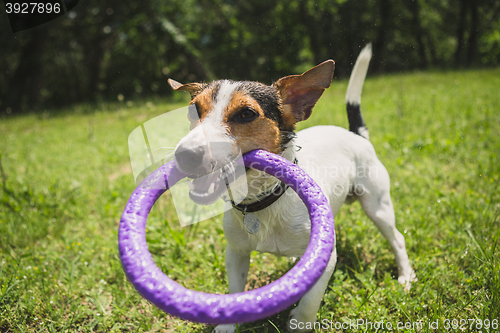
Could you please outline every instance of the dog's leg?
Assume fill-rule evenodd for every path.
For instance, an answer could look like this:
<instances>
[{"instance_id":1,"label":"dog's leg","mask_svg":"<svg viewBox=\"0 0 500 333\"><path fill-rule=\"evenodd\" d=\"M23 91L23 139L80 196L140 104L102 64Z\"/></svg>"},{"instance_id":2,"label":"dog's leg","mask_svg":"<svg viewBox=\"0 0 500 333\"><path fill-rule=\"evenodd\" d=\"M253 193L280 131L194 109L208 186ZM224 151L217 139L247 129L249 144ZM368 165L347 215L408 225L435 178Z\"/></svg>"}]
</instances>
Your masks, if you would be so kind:
<instances>
[{"instance_id":1,"label":"dog's leg","mask_svg":"<svg viewBox=\"0 0 500 333\"><path fill-rule=\"evenodd\" d=\"M409 291L411 287L411 282L416 280L414 272L411 267L406 249L404 236L400 233L396 227L395 215L390 195L390 182L388 173L383 165L379 164L376 170L376 174L374 173L369 177L361 180L361 184L366 187L362 189L364 193L360 193L358 197L363 208L368 216L374 223L388 241L395 255L395 259L398 267L398 282L405 286L405 290Z\"/></svg>"},{"instance_id":2,"label":"dog's leg","mask_svg":"<svg viewBox=\"0 0 500 333\"><path fill-rule=\"evenodd\" d=\"M319 308L328 283L336 265L337 255L335 245L326 268L324 272L316 283L301 299L297 307L290 312L290 316L287 327L288 331L294 333L310 332L314 326Z\"/></svg>"},{"instance_id":3,"label":"dog's leg","mask_svg":"<svg viewBox=\"0 0 500 333\"><path fill-rule=\"evenodd\" d=\"M245 254L238 252L234 251L230 246L226 246L226 251L225 264L228 277L229 293L234 293L243 292L247 281L247 277L249 268L250 258L250 254L245 252Z\"/></svg>"},{"instance_id":4,"label":"dog's leg","mask_svg":"<svg viewBox=\"0 0 500 333\"><path fill-rule=\"evenodd\" d=\"M243 292L245 288L249 268L250 258L250 254L243 254L235 251L228 245L226 248L225 264L228 277L229 293L236 293ZM214 329L213 333L232 333L236 332L236 324L222 324L224 325L219 325Z\"/></svg>"}]
</instances>

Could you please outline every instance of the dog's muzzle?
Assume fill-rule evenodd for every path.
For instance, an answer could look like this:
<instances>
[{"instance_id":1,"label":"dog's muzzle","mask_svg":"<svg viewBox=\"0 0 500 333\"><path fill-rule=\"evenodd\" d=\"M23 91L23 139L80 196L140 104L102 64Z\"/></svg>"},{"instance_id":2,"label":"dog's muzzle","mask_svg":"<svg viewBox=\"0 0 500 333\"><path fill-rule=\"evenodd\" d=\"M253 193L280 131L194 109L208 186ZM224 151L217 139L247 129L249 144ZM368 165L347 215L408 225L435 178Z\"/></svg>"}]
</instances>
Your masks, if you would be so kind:
<instances>
[{"instance_id":1,"label":"dog's muzzle","mask_svg":"<svg viewBox=\"0 0 500 333\"><path fill-rule=\"evenodd\" d=\"M175 157L176 163L179 169L184 172L188 174L201 174L203 170L203 161L205 153L205 149L200 146L195 148L186 149L179 147L175 152Z\"/></svg>"}]
</instances>

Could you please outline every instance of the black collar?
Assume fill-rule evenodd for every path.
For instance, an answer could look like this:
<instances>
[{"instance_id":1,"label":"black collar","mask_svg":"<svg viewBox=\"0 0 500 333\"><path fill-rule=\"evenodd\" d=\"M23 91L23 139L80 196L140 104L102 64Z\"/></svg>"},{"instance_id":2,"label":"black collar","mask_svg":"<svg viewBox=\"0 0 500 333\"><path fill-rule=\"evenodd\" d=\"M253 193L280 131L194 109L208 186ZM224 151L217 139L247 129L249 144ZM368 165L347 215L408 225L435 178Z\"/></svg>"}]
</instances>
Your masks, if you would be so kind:
<instances>
[{"instance_id":1,"label":"black collar","mask_svg":"<svg viewBox=\"0 0 500 333\"><path fill-rule=\"evenodd\" d=\"M282 181L273 189L272 192L255 202L247 205L243 204L235 204L231 197L231 203L234 208L244 213L254 212L262 210L268 207L275 202L285 193L289 186ZM293 162L294 164L298 164L298 160L295 158Z\"/></svg>"}]
</instances>

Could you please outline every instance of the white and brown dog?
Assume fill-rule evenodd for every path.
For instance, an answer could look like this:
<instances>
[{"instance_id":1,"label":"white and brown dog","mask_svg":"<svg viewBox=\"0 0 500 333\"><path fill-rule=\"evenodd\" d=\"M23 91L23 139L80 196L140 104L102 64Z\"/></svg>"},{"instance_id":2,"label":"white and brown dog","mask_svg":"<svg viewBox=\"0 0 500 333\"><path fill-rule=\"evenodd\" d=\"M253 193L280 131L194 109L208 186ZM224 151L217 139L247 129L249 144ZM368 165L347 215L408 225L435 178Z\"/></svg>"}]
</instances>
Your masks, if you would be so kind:
<instances>
[{"instance_id":1,"label":"white and brown dog","mask_svg":"<svg viewBox=\"0 0 500 333\"><path fill-rule=\"evenodd\" d=\"M394 252L399 274L398 281L408 290L413 277L413 273L406 250L404 237L396 228L394 209L391 201L389 176L368 139L368 133L360 113L360 96L372 51L367 47L361 52L352 74L346 99L351 131L335 126L316 126L294 133L296 123L308 119L316 102L331 82L334 70L334 61L328 60L302 74L283 77L270 86L255 82L220 80L207 84L196 83L184 84L168 80L174 90L187 91L192 95L191 104L196 105L199 121L192 125L192 130L179 142L175 152L177 166L183 171L197 175L207 174L215 168L230 163L238 152L245 153L258 149L270 151L296 163L317 182L328 199L335 216L344 202L358 199L366 213L386 238ZM246 284L251 251L271 253L278 256L299 257L303 254L308 244L310 235L310 220L306 207L292 189L284 189L282 183L275 178L254 169L248 169L246 174L249 186L246 199L224 214L223 226L227 244L225 260L230 293L243 292ZM308 332L313 327L322 298L336 263L336 252L335 247L326 270L314 286L301 300L296 308L291 311L287 330L293 332ZM210 181L190 184L190 196L195 202L206 204L216 201L226 189L223 177L212 177ZM253 212L258 219L256 228L245 223L242 211ZM235 325L218 325L214 332L235 332ZM210 142L225 143L226 149L210 150ZM199 144L201 140L208 140L208 145ZM284 195L279 196L277 189L284 190Z\"/></svg>"}]
</instances>

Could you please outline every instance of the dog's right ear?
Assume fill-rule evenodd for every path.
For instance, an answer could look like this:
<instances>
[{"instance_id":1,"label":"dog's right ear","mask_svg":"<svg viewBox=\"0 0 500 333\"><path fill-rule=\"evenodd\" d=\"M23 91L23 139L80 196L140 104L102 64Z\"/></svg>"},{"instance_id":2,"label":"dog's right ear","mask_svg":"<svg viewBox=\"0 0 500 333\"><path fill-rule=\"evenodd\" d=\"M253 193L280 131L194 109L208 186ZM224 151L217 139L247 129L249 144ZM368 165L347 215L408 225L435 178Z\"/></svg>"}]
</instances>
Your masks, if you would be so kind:
<instances>
[{"instance_id":1,"label":"dog's right ear","mask_svg":"<svg viewBox=\"0 0 500 333\"><path fill-rule=\"evenodd\" d=\"M174 80L169 78L168 82L172 88L173 89L177 91L187 91L191 94L191 98L193 98L197 95L204 89L206 85L201 83L194 83L182 84Z\"/></svg>"},{"instance_id":2,"label":"dog's right ear","mask_svg":"<svg viewBox=\"0 0 500 333\"><path fill-rule=\"evenodd\" d=\"M316 102L321 96L326 88L330 86L333 76L335 65L334 60L328 60L300 75L291 75L282 78L272 85L279 91L283 104L284 115L292 124L308 119Z\"/></svg>"}]
</instances>

